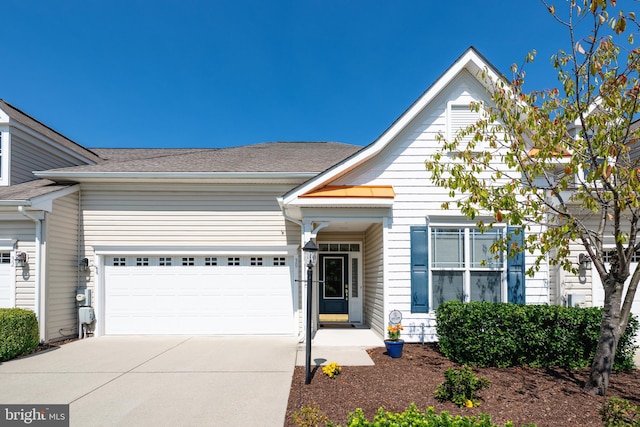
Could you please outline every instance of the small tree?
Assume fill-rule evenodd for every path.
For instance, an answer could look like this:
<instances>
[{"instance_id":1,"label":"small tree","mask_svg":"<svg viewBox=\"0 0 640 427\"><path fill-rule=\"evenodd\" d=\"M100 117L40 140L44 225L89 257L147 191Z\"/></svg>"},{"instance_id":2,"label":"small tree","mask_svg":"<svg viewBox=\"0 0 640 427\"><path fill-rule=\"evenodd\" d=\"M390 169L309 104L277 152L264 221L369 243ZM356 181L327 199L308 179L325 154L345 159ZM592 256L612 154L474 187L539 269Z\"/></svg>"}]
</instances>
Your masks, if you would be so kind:
<instances>
[{"instance_id":1,"label":"small tree","mask_svg":"<svg viewBox=\"0 0 640 427\"><path fill-rule=\"evenodd\" d=\"M604 286L604 311L597 348L585 389L591 393L605 395L618 342L627 324L633 299L640 279L640 270L630 271L633 256L640 248L638 229L640 214L640 133L636 121L640 109L638 68L640 64L640 49L633 47L633 35L639 29L634 12L616 11L616 0L571 0L566 20L561 19L554 6L543 1L553 18L568 29L570 49L558 52L552 59L561 87L529 92L523 90L525 73L522 67L512 66L513 78L490 82L492 105L472 104L470 108L483 113L481 120L461 131L450 141L439 135L443 150L425 162L434 183L449 189L457 208L471 219L487 212L494 220L478 224L482 228L502 221L529 229L521 249L536 255L536 262L528 272L532 276L544 260L577 274L579 270L571 256L571 245L580 244L587 253ZM493 246L493 251L503 251L510 242L505 238ZM535 51L526 56L525 64L534 60ZM589 30L581 37L578 31L587 25ZM631 275L624 300L624 284Z\"/></svg>"}]
</instances>

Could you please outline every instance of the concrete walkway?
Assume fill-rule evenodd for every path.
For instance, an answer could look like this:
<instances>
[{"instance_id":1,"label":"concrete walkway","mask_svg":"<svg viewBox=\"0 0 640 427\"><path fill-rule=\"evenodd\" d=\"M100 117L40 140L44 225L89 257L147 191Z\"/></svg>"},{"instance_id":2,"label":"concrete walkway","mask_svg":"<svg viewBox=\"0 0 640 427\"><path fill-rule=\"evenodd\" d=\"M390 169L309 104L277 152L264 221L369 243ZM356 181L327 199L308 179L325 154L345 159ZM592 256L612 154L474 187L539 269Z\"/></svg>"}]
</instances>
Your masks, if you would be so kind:
<instances>
[{"instance_id":1,"label":"concrete walkway","mask_svg":"<svg viewBox=\"0 0 640 427\"><path fill-rule=\"evenodd\" d=\"M384 347L384 340L369 329L321 329L316 332L312 341L311 354L311 366L320 366L332 362L336 362L342 366L371 366L375 364L369 356L366 350L370 348L380 347ZM304 366L306 362L306 346L302 342L298 347L296 365L300 366Z\"/></svg>"},{"instance_id":2,"label":"concrete walkway","mask_svg":"<svg viewBox=\"0 0 640 427\"><path fill-rule=\"evenodd\" d=\"M177 337L111 337L91 338L67 344L53 350L0 364L0 404L70 404L70 426L283 426L298 342L292 337Z\"/></svg>"}]
</instances>

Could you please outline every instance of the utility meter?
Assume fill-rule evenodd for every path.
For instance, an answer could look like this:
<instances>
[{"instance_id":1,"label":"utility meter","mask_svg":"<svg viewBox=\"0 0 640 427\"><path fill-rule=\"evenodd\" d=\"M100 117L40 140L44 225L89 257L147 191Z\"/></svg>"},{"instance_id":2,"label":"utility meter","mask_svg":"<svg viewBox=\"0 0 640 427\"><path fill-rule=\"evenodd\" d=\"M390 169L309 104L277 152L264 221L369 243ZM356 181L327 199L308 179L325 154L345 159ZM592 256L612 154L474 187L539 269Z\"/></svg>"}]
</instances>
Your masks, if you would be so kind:
<instances>
[{"instance_id":1,"label":"utility meter","mask_svg":"<svg viewBox=\"0 0 640 427\"><path fill-rule=\"evenodd\" d=\"M86 307L91 306L91 290L87 288L77 288L76 291L76 302L78 306L82 307Z\"/></svg>"}]
</instances>

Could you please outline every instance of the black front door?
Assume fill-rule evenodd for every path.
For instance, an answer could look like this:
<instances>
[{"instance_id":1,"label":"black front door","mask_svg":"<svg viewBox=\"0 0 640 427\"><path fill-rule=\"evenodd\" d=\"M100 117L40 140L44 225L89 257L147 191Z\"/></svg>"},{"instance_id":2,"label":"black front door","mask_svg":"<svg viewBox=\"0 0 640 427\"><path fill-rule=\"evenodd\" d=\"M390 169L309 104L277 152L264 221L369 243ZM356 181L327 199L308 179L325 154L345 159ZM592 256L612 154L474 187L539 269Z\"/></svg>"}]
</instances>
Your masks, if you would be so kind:
<instances>
[{"instance_id":1,"label":"black front door","mask_svg":"<svg viewBox=\"0 0 640 427\"><path fill-rule=\"evenodd\" d=\"M319 277L320 283L319 288L320 292L319 305L319 314L348 314L348 254L319 254Z\"/></svg>"}]
</instances>

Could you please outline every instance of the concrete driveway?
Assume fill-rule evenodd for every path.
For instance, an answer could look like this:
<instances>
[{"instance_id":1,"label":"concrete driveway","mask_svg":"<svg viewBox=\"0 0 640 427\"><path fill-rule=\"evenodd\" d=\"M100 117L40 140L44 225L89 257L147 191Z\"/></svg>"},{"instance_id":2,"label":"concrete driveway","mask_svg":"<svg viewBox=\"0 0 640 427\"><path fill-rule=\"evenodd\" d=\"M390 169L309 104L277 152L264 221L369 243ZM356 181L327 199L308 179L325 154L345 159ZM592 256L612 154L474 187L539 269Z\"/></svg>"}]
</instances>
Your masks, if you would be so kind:
<instances>
[{"instance_id":1,"label":"concrete driveway","mask_svg":"<svg viewBox=\"0 0 640 427\"><path fill-rule=\"evenodd\" d=\"M135 336L90 338L64 345L56 349L0 364L0 404L70 404L70 426L283 426L290 386L295 363L297 343L294 337L143 337Z\"/></svg>"}]
</instances>

